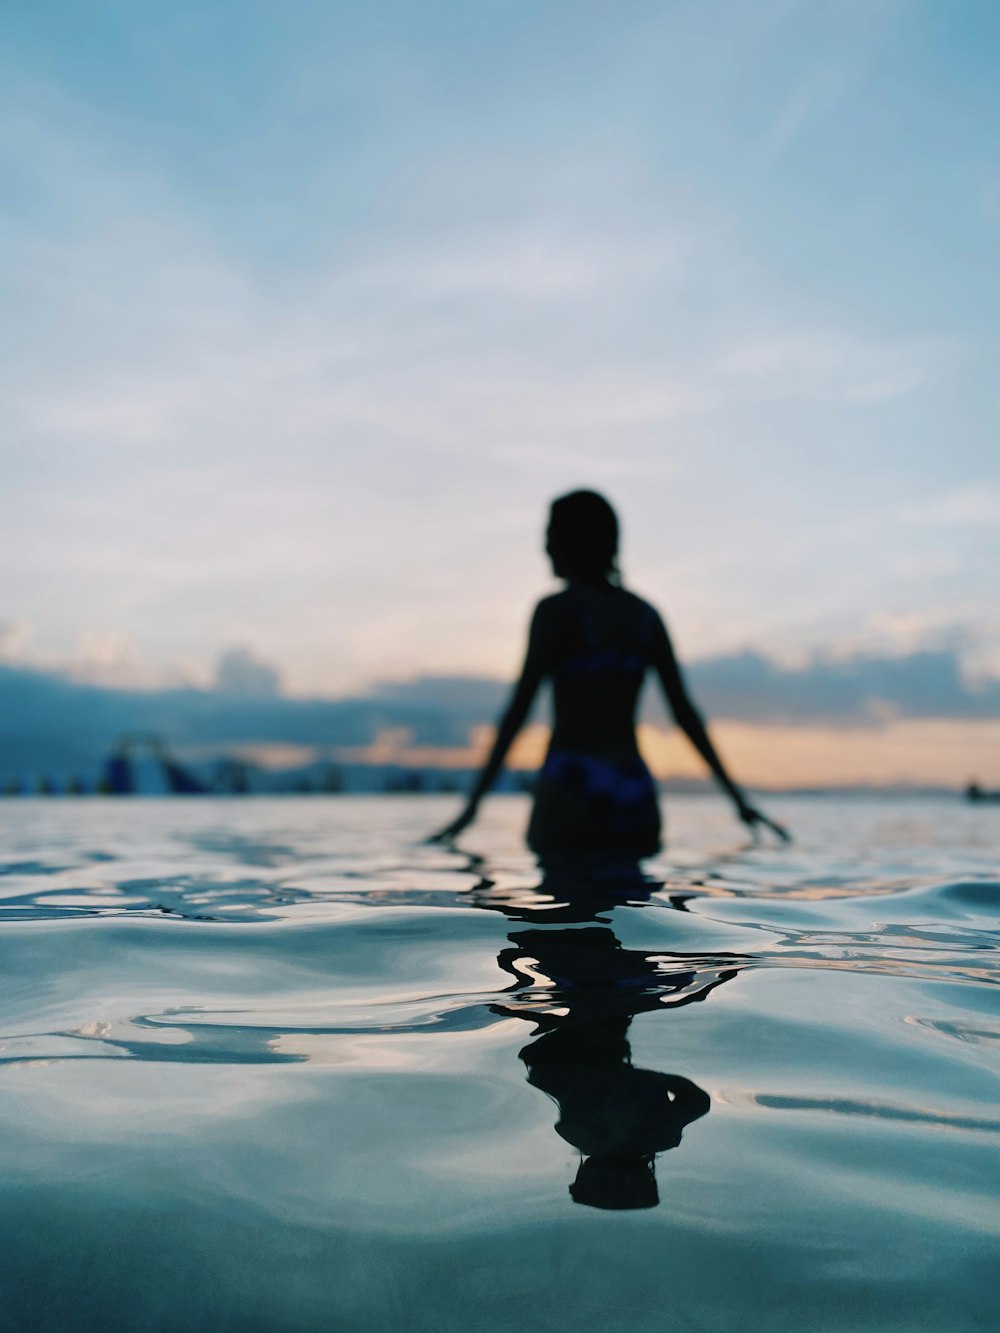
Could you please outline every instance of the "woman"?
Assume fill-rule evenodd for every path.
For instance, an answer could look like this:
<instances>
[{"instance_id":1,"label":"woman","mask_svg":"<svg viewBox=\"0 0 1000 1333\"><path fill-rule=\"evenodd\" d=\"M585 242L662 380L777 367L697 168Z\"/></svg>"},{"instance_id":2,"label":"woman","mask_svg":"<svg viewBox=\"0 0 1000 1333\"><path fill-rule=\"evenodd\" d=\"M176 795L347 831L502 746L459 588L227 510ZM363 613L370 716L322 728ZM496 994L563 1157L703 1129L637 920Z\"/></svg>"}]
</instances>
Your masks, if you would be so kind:
<instances>
[{"instance_id":1,"label":"woman","mask_svg":"<svg viewBox=\"0 0 1000 1333\"><path fill-rule=\"evenodd\" d=\"M494 781L544 679L551 679L554 697L554 725L548 751L538 778L528 836L529 846L543 861L574 854L609 854L633 858L650 857L660 849L660 815L655 785L638 751L635 729L636 704L647 668L655 670L675 720L735 804L738 817L754 831L764 825L786 841L787 833L749 804L724 767L688 694L665 627L655 608L621 586L617 572L618 522L610 503L592 491L577 491L557 499L551 506L546 548L556 576L566 582L564 591L543 599L534 611L524 667L509 704L500 721L494 745L460 816L436 836L436 840L452 839L475 818L480 801Z\"/></svg>"}]
</instances>

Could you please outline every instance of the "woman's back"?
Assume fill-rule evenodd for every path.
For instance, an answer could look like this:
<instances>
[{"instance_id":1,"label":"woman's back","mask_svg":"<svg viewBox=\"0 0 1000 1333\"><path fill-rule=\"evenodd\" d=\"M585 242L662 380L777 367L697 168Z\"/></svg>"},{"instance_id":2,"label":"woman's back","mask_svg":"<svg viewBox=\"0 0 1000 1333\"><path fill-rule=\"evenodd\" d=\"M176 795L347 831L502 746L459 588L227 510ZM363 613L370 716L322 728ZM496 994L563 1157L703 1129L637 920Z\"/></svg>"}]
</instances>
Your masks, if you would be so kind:
<instances>
[{"instance_id":1,"label":"woman's back","mask_svg":"<svg viewBox=\"0 0 1000 1333\"><path fill-rule=\"evenodd\" d=\"M528 833L529 846L545 859L572 852L617 854L635 858L656 853L660 838L660 817L654 784L638 752L635 731L636 706L659 620L651 606L614 583L571 580L565 591L539 603L532 632L541 652L543 674L552 679L555 719L548 751L536 784L535 801Z\"/></svg>"},{"instance_id":2,"label":"woman's back","mask_svg":"<svg viewBox=\"0 0 1000 1333\"><path fill-rule=\"evenodd\" d=\"M544 600L539 607L540 628L546 646L554 703L553 748L567 749L612 759L633 757L636 753L635 716L640 691L650 659L658 617L651 606L635 595L616 585L572 583L565 591Z\"/></svg>"}]
</instances>

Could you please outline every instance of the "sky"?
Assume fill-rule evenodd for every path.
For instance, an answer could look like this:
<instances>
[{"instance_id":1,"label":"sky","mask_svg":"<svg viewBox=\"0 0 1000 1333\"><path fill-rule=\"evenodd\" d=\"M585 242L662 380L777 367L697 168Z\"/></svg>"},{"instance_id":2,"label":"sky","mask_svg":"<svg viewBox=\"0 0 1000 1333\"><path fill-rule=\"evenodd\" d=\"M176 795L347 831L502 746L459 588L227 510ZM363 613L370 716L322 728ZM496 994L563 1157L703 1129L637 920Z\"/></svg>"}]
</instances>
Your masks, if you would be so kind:
<instances>
[{"instance_id":1,"label":"sky","mask_svg":"<svg viewBox=\"0 0 1000 1333\"><path fill-rule=\"evenodd\" d=\"M547 502L581 484L604 490L622 515L624 578L663 610L683 660L710 671L735 661L799 674L795 708L765 715L737 695L718 725L746 771L804 781L1000 774L988 707L999 672L1000 344L1000 8L990 0L700 0L309 3L177 0L169 6L17 0L6 9L0 268L6 313L1 380L0 662L126 689L192 684L314 698L356 697L391 682L461 676L507 679L516 671L532 601L554 588L541 548ZM880 687L850 716L829 714L821 679L829 663L918 665L936 654L955 678L934 712Z\"/></svg>"}]
</instances>

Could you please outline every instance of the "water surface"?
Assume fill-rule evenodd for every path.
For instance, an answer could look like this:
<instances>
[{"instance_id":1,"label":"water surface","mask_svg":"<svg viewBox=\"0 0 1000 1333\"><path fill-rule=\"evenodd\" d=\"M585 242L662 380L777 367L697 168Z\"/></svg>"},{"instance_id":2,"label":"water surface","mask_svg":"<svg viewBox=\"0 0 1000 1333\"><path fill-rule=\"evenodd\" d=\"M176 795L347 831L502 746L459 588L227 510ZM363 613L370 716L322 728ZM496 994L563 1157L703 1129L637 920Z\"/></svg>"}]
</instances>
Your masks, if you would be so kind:
<instances>
[{"instance_id":1,"label":"water surface","mask_svg":"<svg viewBox=\"0 0 1000 1333\"><path fill-rule=\"evenodd\" d=\"M271 1330L447 1330L997 1329L1000 1033L1000 811L948 802L787 798L768 808L797 834L793 847L746 849L725 805L705 797L669 802L670 849L638 879L612 875L582 894L570 874L544 883L520 842L528 807L520 798L494 798L461 853L419 844L453 812L454 798L348 798L9 801L0 806L0 1296L4 1329Z\"/></svg>"}]
</instances>

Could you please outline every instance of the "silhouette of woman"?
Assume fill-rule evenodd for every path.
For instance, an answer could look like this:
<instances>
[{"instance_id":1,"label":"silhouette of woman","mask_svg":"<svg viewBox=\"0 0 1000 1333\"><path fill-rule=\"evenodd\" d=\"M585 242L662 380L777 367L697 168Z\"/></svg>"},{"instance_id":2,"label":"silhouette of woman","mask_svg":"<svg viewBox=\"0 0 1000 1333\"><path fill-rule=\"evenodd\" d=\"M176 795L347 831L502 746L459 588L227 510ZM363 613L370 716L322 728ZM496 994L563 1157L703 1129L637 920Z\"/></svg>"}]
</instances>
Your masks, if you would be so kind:
<instances>
[{"instance_id":1,"label":"silhouette of woman","mask_svg":"<svg viewBox=\"0 0 1000 1333\"><path fill-rule=\"evenodd\" d=\"M636 704L645 673L651 667L657 675L674 718L735 805L738 817L754 832L763 825L786 841L789 834L751 805L728 774L687 691L665 625L654 607L621 586L617 570L618 522L610 503L595 492L580 490L556 499L551 506L546 547L555 575L565 581L565 590L541 600L534 611L522 673L500 722L493 747L459 817L434 837L441 842L455 837L475 818L480 802L495 779L544 679L551 680L554 698L554 725L546 758L538 777L527 843L543 862L577 856L610 855L634 859L654 855L660 848L661 825L656 789L638 750L635 729Z\"/></svg>"}]
</instances>

